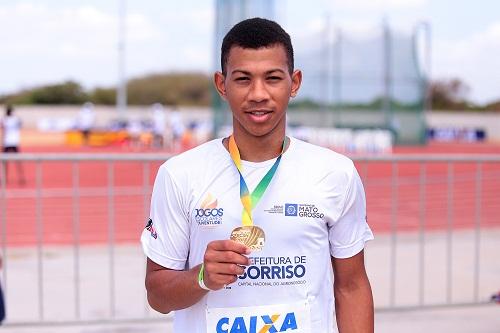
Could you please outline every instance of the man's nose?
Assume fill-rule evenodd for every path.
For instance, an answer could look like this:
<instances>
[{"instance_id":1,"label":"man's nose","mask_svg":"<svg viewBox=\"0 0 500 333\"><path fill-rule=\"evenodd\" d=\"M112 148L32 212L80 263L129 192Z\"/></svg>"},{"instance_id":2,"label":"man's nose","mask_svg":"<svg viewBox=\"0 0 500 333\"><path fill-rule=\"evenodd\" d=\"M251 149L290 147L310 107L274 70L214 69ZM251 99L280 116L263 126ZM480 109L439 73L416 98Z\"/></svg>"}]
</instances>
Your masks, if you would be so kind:
<instances>
[{"instance_id":1,"label":"man's nose","mask_svg":"<svg viewBox=\"0 0 500 333\"><path fill-rule=\"evenodd\" d=\"M265 101L269 99L269 92L267 88L265 83L261 80L254 80L254 82L252 82L248 96L249 100L253 102L257 103Z\"/></svg>"}]
</instances>

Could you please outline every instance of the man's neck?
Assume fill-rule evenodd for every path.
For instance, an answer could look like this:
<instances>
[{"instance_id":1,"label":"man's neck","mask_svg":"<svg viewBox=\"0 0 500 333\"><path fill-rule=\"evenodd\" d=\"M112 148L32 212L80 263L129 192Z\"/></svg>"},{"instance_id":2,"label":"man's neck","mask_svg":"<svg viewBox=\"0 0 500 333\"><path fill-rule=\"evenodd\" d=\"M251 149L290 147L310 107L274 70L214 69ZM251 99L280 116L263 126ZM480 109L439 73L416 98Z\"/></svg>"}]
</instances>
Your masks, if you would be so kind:
<instances>
[{"instance_id":1,"label":"man's neck","mask_svg":"<svg viewBox=\"0 0 500 333\"><path fill-rule=\"evenodd\" d=\"M242 160L253 162L260 162L273 159L279 156L283 148L284 133L280 135L272 135L260 137L248 136L241 136L237 133L233 133ZM224 140L224 144L227 150L228 148L228 140Z\"/></svg>"}]
</instances>

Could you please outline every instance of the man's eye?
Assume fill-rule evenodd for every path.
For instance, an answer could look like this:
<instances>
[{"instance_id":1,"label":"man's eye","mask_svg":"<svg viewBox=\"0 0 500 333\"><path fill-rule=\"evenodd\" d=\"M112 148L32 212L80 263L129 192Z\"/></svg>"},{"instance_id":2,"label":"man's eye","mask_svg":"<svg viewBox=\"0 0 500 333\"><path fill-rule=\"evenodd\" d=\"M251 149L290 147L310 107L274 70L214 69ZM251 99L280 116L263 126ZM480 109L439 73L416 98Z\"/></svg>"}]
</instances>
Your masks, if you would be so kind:
<instances>
[{"instance_id":1,"label":"man's eye","mask_svg":"<svg viewBox=\"0 0 500 333\"><path fill-rule=\"evenodd\" d=\"M267 78L269 79L267 80L276 81L281 80L283 79L279 76L271 76Z\"/></svg>"},{"instance_id":2,"label":"man's eye","mask_svg":"<svg viewBox=\"0 0 500 333\"><path fill-rule=\"evenodd\" d=\"M246 77L239 77L234 80L238 81L242 82L240 81L246 81L250 78Z\"/></svg>"}]
</instances>

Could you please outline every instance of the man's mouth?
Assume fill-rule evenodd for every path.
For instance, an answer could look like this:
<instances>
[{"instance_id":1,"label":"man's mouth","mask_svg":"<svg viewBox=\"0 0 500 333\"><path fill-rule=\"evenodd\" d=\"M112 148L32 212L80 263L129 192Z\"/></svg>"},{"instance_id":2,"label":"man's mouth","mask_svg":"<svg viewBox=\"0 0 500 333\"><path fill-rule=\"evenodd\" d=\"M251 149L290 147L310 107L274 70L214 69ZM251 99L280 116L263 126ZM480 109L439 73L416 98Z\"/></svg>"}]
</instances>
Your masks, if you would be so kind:
<instances>
[{"instance_id":1,"label":"man's mouth","mask_svg":"<svg viewBox=\"0 0 500 333\"><path fill-rule=\"evenodd\" d=\"M272 111L251 111L248 113L252 113L250 114L258 116L264 115L271 112Z\"/></svg>"},{"instance_id":2,"label":"man's mouth","mask_svg":"<svg viewBox=\"0 0 500 333\"><path fill-rule=\"evenodd\" d=\"M256 122L264 122L269 118L272 111L268 110L254 110L250 111L246 111L245 113L249 115L252 120Z\"/></svg>"}]
</instances>

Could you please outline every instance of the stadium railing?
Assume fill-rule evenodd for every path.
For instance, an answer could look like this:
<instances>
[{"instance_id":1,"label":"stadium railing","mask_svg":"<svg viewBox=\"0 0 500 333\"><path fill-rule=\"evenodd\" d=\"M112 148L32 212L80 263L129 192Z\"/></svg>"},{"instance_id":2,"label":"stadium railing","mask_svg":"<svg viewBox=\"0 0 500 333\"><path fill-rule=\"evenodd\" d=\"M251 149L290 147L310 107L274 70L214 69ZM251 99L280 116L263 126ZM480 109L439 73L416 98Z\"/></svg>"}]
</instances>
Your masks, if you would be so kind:
<instances>
[{"instance_id":1,"label":"stadium railing","mask_svg":"<svg viewBox=\"0 0 500 333\"><path fill-rule=\"evenodd\" d=\"M4 264L2 277L7 307L7 326L41 326L165 320L165 316L158 315L148 307L144 289L145 258L142 254L138 240L148 215L150 197L156 168L171 156L164 154L2 154L0 158L0 238ZM375 299L376 310L382 311L480 305L489 302L489 295L500 288L496 273L500 268L496 253L500 250L500 220L496 213L500 207L500 155L384 155L380 156L352 156L365 187L368 205L368 220L376 234L376 240L367 246L366 259ZM15 162L23 163L28 182L21 186L6 181L7 163L11 180Z\"/></svg>"}]
</instances>

